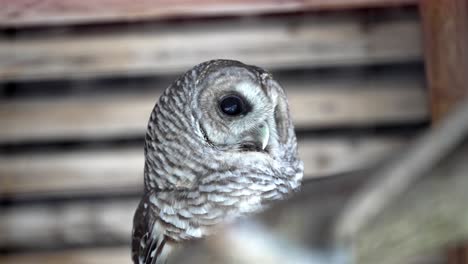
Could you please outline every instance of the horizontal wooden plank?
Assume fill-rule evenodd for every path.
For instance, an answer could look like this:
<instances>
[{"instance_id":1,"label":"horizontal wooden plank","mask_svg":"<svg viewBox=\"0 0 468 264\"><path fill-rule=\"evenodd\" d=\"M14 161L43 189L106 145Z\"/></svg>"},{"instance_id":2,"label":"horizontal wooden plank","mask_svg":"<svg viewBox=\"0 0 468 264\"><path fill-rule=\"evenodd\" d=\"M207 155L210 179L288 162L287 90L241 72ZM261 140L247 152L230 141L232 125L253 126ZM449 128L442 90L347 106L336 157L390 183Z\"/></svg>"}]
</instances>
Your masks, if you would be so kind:
<instances>
[{"instance_id":1,"label":"horizontal wooden plank","mask_svg":"<svg viewBox=\"0 0 468 264\"><path fill-rule=\"evenodd\" d=\"M43 249L59 247L101 244L105 243L110 244L122 244L130 241L133 215L138 203L137 198L122 200L114 200L87 202L65 202L57 204L39 204L8 208L2 209L2 217L0 220L0 230L3 234L0 238L0 248Z\"/></svg>"},{"instance_id":2,"label":"horizontal wooden plank","mask_svg":"<svg viewBox=\"0 0 468 264\"><path fill-rule=\"evenodd\" d=\"M81 195L85 194L131 192L137 193L142 187L143 179L143 148L124 148L111 150L80 151L53 153L43 153L0 156L0 196L13 198L27 196ZM335 138L305 139L299 141L299 153L305 164L305 173L307 177L317 177L342 172L350 171L369 166L384 158L407 142L407 138L393 137L361 137L357 138Z\"/></svg>"},{"instance_id":3,"label":"horizontal wooden plank","mask_svg":"<svg viewBox=\"0 0 468 264\"><path fill-rule=\"evenodd\" d=\"M296 16L275 18L267 17L244 20L231 20L196 22L190 21L167 25L155 25L128 32L124 29L112 33L68 35L51 37L46 35L42 36L0 39L0 80L16 80L50 78L68 78L88 76L106 76L144 74L172 74L184 71L201 62L215 58L229 58L260 66L271 70L304 67L319 67L339 65L354 65L416 61L421 60L420 28L417 13L410 16L389 15L383 19L370 22L366 14L347 14Z\"/></svg>"},{"instance_id":4,"label":"horizontal wooden plank","mask_svg":"<svg viewBox=\"0 0 468 264\"><path fill-rule=\"evenodd\" d=\"M377 74L349 77L333 76L320 80L307 77L299 78L279 78L286 90L296 128L306 128L375 125L394 122L401 123L421 122L428 119L428 106L421 76L414 74L403 76L389 72ZM34 140L97 139L130 136L143 136L149 115L161 91L161 84L155 84L153 92L149 92L117 95L79 97L70 99L46 98L7 100L0 103L0 118L2 125L0 132L0 142L16 142Z\"/></svg>"},{"instance_id":5,"label":"horizontal wooden plank","mask_svg":"<svg viewBox=\"0 0 468 264\"><path fill-rule=\"evenodd\" d=\"M130 253L130 247L113 247L115 248L101 249L80 249L56 251L51 252L33 253L26 253L7 255L0 255L0 262L4 264L36 264L40 263L55 264L61 264L65 263L70 264L100 264L104 263L123 264L131 264Z\"/></svg>"},{"instance_id":6,"label":"horizontal wooden plank","mask_svg":"<svg viewBox=\"0 0 468 264\"><path fill-rule=\"evenodd\" d=\"M62 250L44 253L25 253L6 255L4 256L0 255L0 262L4 264L35 264L39 263L56 264L63 264L64 262L72 264L100 264L104 263L121 264L131 264L129 247L112 247L114 248L96 249L86 249ZM404 262L406 264L446 264L444 256L433 254L435 253L429 253L422 256L412 258ZM208 264L205 262L189 262L195 264Z\"/></svg>"},{"instance_id":7,"label":"horizontal wooden plank","mask_svg":"<svg viewBox=\"0 0 468 264\"><path fill-rule=\"evenodd\" d=\"M101 0L97 1L57 0L39 1L25 0L9 1L3 0L0 12L0 26L24 26L77 24L103 22L113 22L132 21L178 17L212 16L231 15L247 15L269 13L278 13L314 10L323 10L371 7L392 7L402 5L416 5L419 0L297 0L289 1L267 0L257 0L253 1L241 0L218 1L212 0L206 0L188 1L184 0L170 1L151 1Z\"/></svg>"}]
</instances>

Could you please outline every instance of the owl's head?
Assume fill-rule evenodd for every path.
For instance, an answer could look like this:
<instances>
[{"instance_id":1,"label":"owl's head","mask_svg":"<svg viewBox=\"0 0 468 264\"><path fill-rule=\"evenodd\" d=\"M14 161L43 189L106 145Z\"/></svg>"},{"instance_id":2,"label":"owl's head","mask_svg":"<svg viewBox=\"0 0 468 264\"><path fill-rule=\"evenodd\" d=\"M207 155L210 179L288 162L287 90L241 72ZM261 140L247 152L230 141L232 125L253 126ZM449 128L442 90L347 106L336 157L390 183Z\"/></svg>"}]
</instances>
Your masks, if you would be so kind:
<instances>
[{"instance_id":1,"label":"owl's head","mask_svg":"<svg viewBox=\"0 0 468 264\"><path fill-rule=\"evenodd\" d=\"M302 174L302 164L297 156L297 144L285 94L280 84L273 79L271 74L260 68L229 60L213 60L196 66L185 74L166 90L153 111L149 124L146 142L146 182L159 188L180 186L189 188L204 181L202 174L209 174L217 170L229 170L233 173L248 169L253 170L258 169L266 173L285 175L271 175L277 177L286 177L288 173L299 179Z\"/></svg>"},{"instance_id":2,"label":"owl's head","mask_svg":"<svg viewBox=\"0 0 468 264\"><path fill-rule=\"evenodd\" d=\"M294 134L285 96L281 86L265 71L257 67L245 65L238 61L215 61L203 70L196 84L192 108L198 110L194 112L196 118L199 122L196 128L202 134L205 141L211 146L225 152L257 152L276 156L282 154L279 148L285 146Z\"/></svg>"}]
</instances>

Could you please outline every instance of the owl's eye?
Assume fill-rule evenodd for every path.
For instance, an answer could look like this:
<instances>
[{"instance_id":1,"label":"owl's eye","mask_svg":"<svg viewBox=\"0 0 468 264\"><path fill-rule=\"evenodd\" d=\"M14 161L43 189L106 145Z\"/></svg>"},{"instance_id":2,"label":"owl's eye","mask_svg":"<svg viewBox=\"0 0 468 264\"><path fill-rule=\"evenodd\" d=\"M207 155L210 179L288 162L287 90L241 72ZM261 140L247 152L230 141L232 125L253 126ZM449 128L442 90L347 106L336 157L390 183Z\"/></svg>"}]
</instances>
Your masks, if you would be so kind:
<instances>
[{"instance_id":1,"label":"owl's eye","mask_svg":"<svg viewBox=\"0 0 468 264\"><path fill-rule=\"evenodd\" d=\"M241 97L236 95L228 95L224 97L220 100L219 106L220 108L223 113L229 116L237 116L243 114L247 112L247 105Z\"/></svg>"}]
</instances>

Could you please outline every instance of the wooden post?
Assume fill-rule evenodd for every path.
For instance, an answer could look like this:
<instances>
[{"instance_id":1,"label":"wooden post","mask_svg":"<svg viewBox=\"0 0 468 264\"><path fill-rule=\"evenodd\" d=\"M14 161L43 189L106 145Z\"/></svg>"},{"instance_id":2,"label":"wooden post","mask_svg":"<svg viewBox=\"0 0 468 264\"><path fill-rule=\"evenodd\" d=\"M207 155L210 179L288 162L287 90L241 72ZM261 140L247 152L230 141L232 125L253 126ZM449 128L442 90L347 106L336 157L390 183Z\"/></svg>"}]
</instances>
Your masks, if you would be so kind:
<instances>
[{"instance_id":1,"label":"wooden post","mask_svg":"<svg viewBox=\"0 0 468 264\"><path fill-rule=\"evenodd\" d=\"M458 102L468 95L468 0L421 0L420 5L424 38L425 52L426 71L431 103L432 119L435 123L445 116ZM466 243L451 247L448 251L447 256L447 263L452 264L468 264L468 246Z\"/></svg>"},{"instance_id":2,"label":"wooden post","mask_svg":"<svg viewBox=\"0 0 468 264\"><path fill-rule=\"evenodd\" d=\"M464 97L468 94L468 0L421 0L420 5L424 38L426 69L428 84L431 96L431 105L433 121L437 122L441 118L448 112Z\"/></svg>"}]
</instances>

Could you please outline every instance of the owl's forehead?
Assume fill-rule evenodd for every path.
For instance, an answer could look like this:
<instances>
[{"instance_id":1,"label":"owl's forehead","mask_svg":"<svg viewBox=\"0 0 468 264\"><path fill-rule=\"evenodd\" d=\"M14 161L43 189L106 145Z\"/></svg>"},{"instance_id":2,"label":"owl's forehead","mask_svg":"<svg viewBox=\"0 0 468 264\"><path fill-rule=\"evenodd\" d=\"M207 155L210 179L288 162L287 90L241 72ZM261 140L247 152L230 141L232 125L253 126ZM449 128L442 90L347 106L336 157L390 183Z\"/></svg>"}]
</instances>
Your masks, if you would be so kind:
<instances>
[{"instance_id":1,"label":"owl's forehead","mask_svg":"<svg viewBox=\"0 0 468 264\"><path fill-rule=\"evenodd\" d=\"M233 72L246 70L252 73L259 74L266 72L265 70L256 66L250 65L245 64L239 61L231 60L212 60L198 65L193 68L198 71L200 75L207 75L213 73L226 71Z\"/></svg>"},{"instance_id":2,"label":"owl's forehead","mask_svg":"<svg viewBox=\"0 0 468 264\"><path fill-rule=\"evenodd\" d=\"M262 82L262 72L260 72L255 69L248 66L243 67L241 66L230 66L226 67L218 68L206 74L204 79L199 83L201 90L209 90L208 92L213 92L231 90L247 95L258 96L260 92L263 95L268 95Z\"/></svg>"},{"instance_id":3,"label":"owl's forehead","mask_svg":"<svg viewBox=\"0 0 468 264\"><path fill-rule=\"evenodd\" d=\"M213 68L209 69L204 75L204 79L203 82L210 84L210 83L224 81L232 81L249 80L254 82L259 80L259 73L254 69L249 67L245 65L241 66L228 66Z\"/></svg>"}]
</instances>

